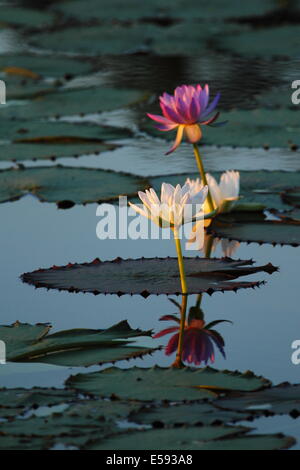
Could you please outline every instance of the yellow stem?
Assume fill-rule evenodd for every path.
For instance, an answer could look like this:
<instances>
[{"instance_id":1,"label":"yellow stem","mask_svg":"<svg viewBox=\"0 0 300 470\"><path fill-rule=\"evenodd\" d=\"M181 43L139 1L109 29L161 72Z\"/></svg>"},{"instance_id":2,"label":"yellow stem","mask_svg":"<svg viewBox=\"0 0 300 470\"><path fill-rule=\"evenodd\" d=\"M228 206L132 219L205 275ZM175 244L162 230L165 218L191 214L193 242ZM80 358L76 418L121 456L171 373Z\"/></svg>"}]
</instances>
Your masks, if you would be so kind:
<instances>
[{"instance_id":1,"label":"yellow stem","mask_svg":"<svg viewBox=\"0 0 300 470\"><path fill-rule=\"evenodd\" d=\"M199 151L197 144L193 144L194 152L196 161L200 174L203 184L208 186L207 180L203 164ZM210 210L210 212L213 212L214 210L214 206L212 197L209 188L207 198Z\"/></svg>"},{"instance_id":2,"label":"yellow stem","mask_svg":"<svg viewBox=\"0 0 300 470\"><path fill-rule=\"evenodd\" d=\"M183 258L182 253L180 240L177 229L174 228L174 238L177 252L178 262L179 269L181 282L182 294L187 294L187 287L185 273Z\"/></svg>"},{"instance_id":3,"label":"yellow stem","mask_svg":"<svg viewBox=\"0 0 300 470\"><path fill-rule=\"evenodd\" d=\"M183 295L182 298L181 312L180 329L179 333L178 346L176 356L176 358L172 366L173 367L181 368L185 366L184 365L182 361L183 343L184 335L184 331L186 319L186 313L187 301L188 295Z\"/></svg>"}]
</instances>

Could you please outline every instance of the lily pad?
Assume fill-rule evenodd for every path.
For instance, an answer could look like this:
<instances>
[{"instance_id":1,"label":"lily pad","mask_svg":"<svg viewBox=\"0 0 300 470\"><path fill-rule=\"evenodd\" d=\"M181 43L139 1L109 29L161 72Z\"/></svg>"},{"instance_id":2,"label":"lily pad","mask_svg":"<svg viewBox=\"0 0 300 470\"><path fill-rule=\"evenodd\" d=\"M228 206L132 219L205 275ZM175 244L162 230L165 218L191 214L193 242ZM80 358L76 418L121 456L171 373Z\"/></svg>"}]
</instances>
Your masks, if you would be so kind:
<instances>
[{"instance_id":1,"label":"lily pad","mask_svg":"<svg viewBox=\"0 0 300 470\"><path fill-rule=\"evenodd\" d=\"M66 290L70 292L87 292L95 294L103 293L108 294L139 294L145 297L151 294L181 294L181 289L177 258L155 258L127 259L116 258L115 260L102 262L97 258L92 263L75 264L59 267L55 266L49 269L42 269L22 275L22 280L37 287L44 287L51 289ZM270 274L278 269L269 263L263 266L254 267L251 260L241 260L235 261L229 258L218 259L214 258L210 259L195 257L184 259L188 290L189 294L205 292L211 294L217 291L227 291L258 286L260 282L232 281L236 278L258 272L266 272Z\"/></svg>"},{"instance_id":2,"label":"lily pad","mask_svg":"<svg viewBox=\"0 0 300 470\"><path fill-rule=\"evenodd\" d=\"M0 160L9 160L20 161L36 159L52 159L71 156L78 156L84 154L95 154L117 148L117 143L109 144L105 141L131 136L130 131L124 129L83 124L76 124L60 122L38 121L2 121L0 124L0 139L4 142L0 147Z\"/></svg>"},{"instance_id":3,"label":"lily pad","mask_svg":"<svg viewBox=\"0 0 300 470\"><path fill-rule=\"evenodd\" d=\"M11 326L0 326L0 338L5 342L7 351L7 360L14 362L28 362L47 363L57 365L73 367L86 366L96 364L128 359L135 357L140 357L145 354L152 353L155 349L143 347L129 346L129 340L138 336L149 336L151 331L132 330L126 321L117 324L106 330L99 330L77 329L58 332L51 335L48 334L50 327L49 325L32 325L16 323ZM42 336L40 333L42 327L43 329Z\"/></svg>"},{"instance_id":4,"label":"lily pad","mask_svg":"<svg viewBox=\"0 0 300 470\"><path fill-rule=\"evenodd\" d=\"M133 90L105 88L92 88L68 91L60 91L53 93L39 96L33 100L7 104L0 107L0 117L5 118L14 118L23 119L43 117L57 117L61 116L102 112L124 107L142 100L145 96L142 92Z\"/></svg>"},{"instance_id":5,"label":"lily pad","mask_svg":"<svg viewBox=\"0 0 300 470\"><path fill-rule=\"evenodd\" d=\"M240 195L242 196L238 205L245 203L255 203L264 205L267 208L279 208L277 209L287 208L288 198L288 193L292 196L293 192L290 193L288 188L295 187L300 180L300 172L274 171L260 170L262 171L240 171ZM167 182L173 184L183 184L188 177L194 179L199 178L199 173L182 174L161 176L153 178L149 177L150 186L156 190L160 190L162 182ZM222 172L211 172L212 175L219 181ZM282 192L284 195L287 190L287 200L283 199Z\"/></svg>"},{"instance_id":6,"label":"lily pad","mask_svg":"<svg viewBox=\"0 0 300 470\"><path fill-rule=\"evenodd\" d=\"M215 451L220 450L220 451L225 450L274 450L288 449L293 446L297 442L294 438L280 434L272 434L268 435L255 435L240 437L236 437L229 439L219 440L211 442L204 443L198 450L211 450Z\"/></svg>"},{"instance_id":7,"label":"lily pad","mask_svg":"<svg viewBox=\"0 0 300 470\"><path fill-rule=\"evenodd\" d=\"M65 208L71 207L75 204L82 204L117 200L120 194L133 195L144 188L146 182L142 179L125 173L117 173L104 170L99 170L58 166L44 167L20 168L16 169L0 170L0 202L5 202L18 199L27 194L34 194L40 201L47 202L56 202L60 208Z\"/></svg>"},{"instance_id":8,"label":"lily pad","mask_svg":"<svg viewBox=\"0 0 300 470\"><path fill-rule=\"evenodd\" d=\"M253 242L261 244L266 243L272 244L289 245L296 247L300 245L300 229L299 225L292 222L284 221L274 221L268 220L260 222L251 222L251 221L244 223L236 222L230 223L224 223L224 216L221 223L216 218L208 228L207 231L214 236L220 238L225 238L231 240L236 240L242 242Z\"/></svg>"},{"instance_id":9,"label":"lily pad","mask_svg":"<svg viewBox=\"0 0 300 470\"><path fill-rule=\"evenodd\" d=\"M208 42L210 37L227 32L230 33L244 29L241 25L229 23L205 22L200 23L193 20L172 24L167 27L156 26L155 22L125 23L115 22L92 26L78 26L53 32L42 32L31 37L31 43L36 46L56 51L68 52L93 55L110 55L145 53L149 54L190 56L208 53Z\"/></svg>"},{"instance_id":10,"label":"lily pad","mask_svg":"<svg viewBox=\"0 0 300 470\"><path fill-rule=\"evenodd\" d=\"M242 394L238 396L221 399L216 402L217 406L225 410L236 411L247 413L251 413L254 415L266 415L268 416L278 414L289 414L295 418L300 416L300 385L292 385L286 383L261 391L255 392L254 394L250 393Z\"/></svg>"},{"instance_id":11,"label":"lily pad","mask_svg":"<svg viewBox=\"0 0 300 470\"><path fill-rule=\"evenodd\" d=\"M62 389L45 388L33 387L35 388L27 389L20 388L12 389L0 388L0 412L5 409L21 410L27 408L35 408L39 406L52 406L63 403L67 403L74 400L76 398L76 394L68 390ZM1 332L2 327L0 327Z\"/></svg>"},{"instance_id":12,"label":"lily pad","mask_svg":"<svg viewBox=\"0 0 300 470\"><path fill-rule=\"evenodd\" d=\"M255 57L298 57L300 45L300 29L299 25L289 25L257 29L250 29L247 31L237 34L222 36L221 40L218 44L219 49L228 50L237 54Z\"/></svg>"},{"instance_id":13,"label":"lily pad","mask_svg":"<svg viewBox=\"0 0 300 470\"><path fill-rule=\"evenodd\" d=\"M221 121L229 121L226 125L219 128L215 128L204 126L202 144L208 145L233 146L239 145L241 147L262 147L266 148L281 147L290 147L293 145L300 146L300 128L298 114L296 111L281 108L279 109L265 109L261 108L252 110L239 110L221 111ZM161 132L155 129L151 120L145 118L140 124L140 128L151 135L162 138L175 139L175 132ZM160 114L159 106L157 105L155 109L155 114ZM269 158L272 159L272 153L269 151Z\"/></svg>"},{"instance_id":14,"label":"lily pad","mask_svg":"<svg viewBox=\"0 0 300 470\"><path fill-rule=\"evenodd\" d=\"M141 2L138 0L130 0L126 2L126 8L124 8L122 0L111 2L107 0L102 1L100 10L97 0L88 0L85 5L79 0L73 1L65 1L54 7L64 14L82 20L87 20L96 19L101 21L114 20L125 21L139 20L148 18L158 22L164 18L168 19L197 18L201 21L210 19L214 21L234 17L242 17L250 15L260 15L270 10L273 6L272 0L269 0L263 3L258 0L245 4L241 5L234 0L215 0L211 5L200 1L196 3L192 0L167 0L162 3L158 0L151 0L151 2Z\"/></svg>"},{"instance_id":15,"label":"lily pad","mask_svg":"<svg viewBox=\"0 0 300 470\"><path fill-rule=\"evenodd\" d=\"M212 403L202 402L203 403L189 404L183 404L159 407L155 407L143 408L137 412L130 415L130 420L139 424L148 424L157 427L187 425L214 425L223 423L227 423L245 420L251 417L251 412L247 414L247 410L241 412L233 410L232 412L220 410L214 407Z\"/></svg>"},{"instance_id":16,"label":"lily pad","mask_svg":"<svg viewBox=\"0 0 300 470\"><path fill-rule=\"evenodd\" d=\"M298 187L294 188L286 189L281 195L283 202L289 205L293 206L297 208L300 208L300 187Z\"/></svg>"},{"instance_id":17,"label":"lily pad","mask_svg":"<svg viewBox=\"0 0 300 470\"><path fill-rule=\"evenodd\" d=\"M114 367L98 372L87 374L80 374L70 377L66 383L68 388L95 396L106 397L113 395L122 399L150 401L156 400L177 401L189 400L189 401L212 397L224 390L241 390L254 391L268 386L269 382L264 378L255 376L252 372L241 373L237 372L221 371L208 367L201 369L185 368L181 369L155 367L148 369L135 367L125 370Z\"/></svg>"},{"instance_id":18,"label":"lily pad","mask_svg":"<svg viewBox=\"0 0 300 470\"><path fill-rule=\"evenodd\" d=\"M47 25L48 26L53 23L54 17L53 13L46 11L36 10L38 9L23 8L19 6L9 6L8 4L1 5L1 15L0 24L9 25L15 25L27 27L37 27L41 28Z\"/></svg>"},{"instance_id":19,"label":"lily pad","mask_svg":"<svg viewBox=\"0 0 300 470\"><path fill-rule=\"evenodd\" d=\"M67 57L57 57L49 55L45 56L26 53L20 54L6 54L0 57L0 71L5 72L8 76L12 74L14 69L23 69L31 72L39 77L50 78L67 78L88 73L92 67L90 62L81 58L81 60Z\"/></svg>"},{"instance_id":20,"label":"lily pad","mask_svg":"<svg viewBox=\"0 0 300 470\"><path fill-rule=\"evenodd\" d=\"M244 434L248 429L241 427L209 426L202 427L195 427L171 429L159 429L144 431L133 431L102 439L95 439L87 444L84 448L87 450L116 450L145 450L198 450L205 442L209 442L212 447L217 439L224 439L232 436Z\"/></svg>"}]
</instances>

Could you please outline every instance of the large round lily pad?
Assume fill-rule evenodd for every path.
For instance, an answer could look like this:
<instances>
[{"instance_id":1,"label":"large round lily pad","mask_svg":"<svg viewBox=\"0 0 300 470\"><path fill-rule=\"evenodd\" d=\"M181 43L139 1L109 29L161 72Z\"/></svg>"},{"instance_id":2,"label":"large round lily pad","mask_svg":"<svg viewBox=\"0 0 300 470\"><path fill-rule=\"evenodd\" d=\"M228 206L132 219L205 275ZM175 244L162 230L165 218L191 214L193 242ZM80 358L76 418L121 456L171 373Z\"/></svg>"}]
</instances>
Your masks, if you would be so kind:
<instances>
[{"instance_id":1,"label":"large round lily pad","mask_svg":"<svg viewBox=\"0 0 300 470\"><path fill-rule=\"evenodd\" d=\"M22 275L22 280L37 287L45 287L49 289L67 290L71 292L87 292L95 294L140 294L146 297L151 294L181 294L181 289L177 258L155 258L127 259L117 258L113 261L101 261L97 259L90 263L75 264L59 267L55 266L49 269L42 269ZM233 281L238 277L260 272L266 272L270 274L277 270L272 264L254 267L251 260L244 261L240 260L236 261L229 258L217 259L208 259L196 257L184 259L187 280L188 294L206 292L210 294L217 291L227 291L258 286L260 282L248 281Z\"/></svg>"},{"instance_id":2,"label":"large round lily pad","mask_svg":"<svg viewBox=\"0 0 300 470\"><path fill-rule=\"evenodd\" d=\"M182 369L155 367L148 369L144 369L136 367L126 370L114 367L98 372L87 374L79 374L75 376L71 376L66 383L67 387L96 396L107 397L114 395L120 398L125 399L149 401L158 400L176 401L189 400L198 400L215 396L222 391L239 390L252 391L262 389L270 384L265 378L255 376L252 372L247 372L243 374L238 372L221 371L208 367L201 369L184 368Z\"/></svg>"},{"instance_id":3,"label":"large round lily pad","mask_svg":"<svg viewBox=\"0 0 300 470\"><path fill-rule=\"evenodd\" d=\"M144 188L145 182L143 179L126 173L119 173L103 170L98 170L79 168L65 167L59 166L23 168L4 170L0 171L0 202L5 202L18 199L27 194L33 194L40 200L46 202L53 202L57 203L59 207L64 208L70 207L75 204L82 204L117 200L120 195L133 195Z\"/></svg>"}]
</instances>

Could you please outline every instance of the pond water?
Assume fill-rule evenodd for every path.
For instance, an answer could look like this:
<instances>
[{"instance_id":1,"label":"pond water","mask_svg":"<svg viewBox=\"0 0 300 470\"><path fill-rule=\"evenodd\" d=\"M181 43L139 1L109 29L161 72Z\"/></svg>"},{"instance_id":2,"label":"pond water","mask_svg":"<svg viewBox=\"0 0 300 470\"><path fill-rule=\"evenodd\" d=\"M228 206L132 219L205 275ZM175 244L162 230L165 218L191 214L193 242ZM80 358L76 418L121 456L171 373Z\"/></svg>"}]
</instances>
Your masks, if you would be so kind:
<instances>
[{"instance_id":1,"label":"pond water","mask_svg":"<svg viewBox=\"0 0 300 470\"><path fill-rule=\"evenodd\" d=\"M8 21L9 25L0 30L0 61L16 53L34 53L34 57L53 57L90 63L89 72L80 72L71 77L60 77L59 92L65 94L77 89L109 87L143 91L143 99L129 107L114 105L112 109L80 115L80 103L75 114L61 108L49 118L53 121L107 125L131 130L132 137L109 140L119 146L115 149L104 151L100 154L81 152L79 158L58 158L55 162L45 159L22 161L26 168L59 165L127 172L142 177L195 173L196 168L191 146L184 144L170 157L163 156L171 143L151 130L145 117L145 111L158 112L157 95L166 90L170 92L181 83L208 82L212 90L222 91L220 109L226 116L237 111L253 113L262 108L262 118L274 115L278 120L285 112L282 127L284 146L279 137L280 123L256 122L256 114L243 115L243 127L228 137L216 137L215 144L210 133L201 148L206 170L211 172L232 169L243 171L277 170L295 172L300 171L299 125L294 117L295 111L290 101L290 83L299 77L299 55L282 58L260 57L245 57L223 53L216 47L212 53L200 55L161 56L149 53L127 55L94 53L92 45L90 54L65 51L38 47L34 36L40 32L35 24L32 29L17 27ZM139 295L97 295L38 289L21 281L20 275L41 268L88 262L98 257L103 260L176 256L174 240L99 240L96 235L97 217L97 204L76 205L68 210L60 210L54 203L42 202L32 195L26 193L21 199L0 204L0 253L1 325L9 325L17 320L23 323L51 323L52 332L78 328L105 329L125 319L131 327L159 332L163 327L160 316L174 313L174 306L166 295L143 297ZM299 317L299 247L249 243L240 243L233 257L245 260L252 259L260 266L270 262L280 269L271 275L261 271L242 280L267 281L258 288L202 296L202 305L206 322L222 319L231 321L217 326L224 339L226 359L217 350L213 367L220 369L251 371L272 381L274 385L284 382L299 383L300 367L291 362L293 340L300 340ZM41 364L8 362L4 367L0 366L0 387L62 387L70 374L95 371L111 365L72 368ZM298 442L291 448L300 450L300 422L286 415L253 420L254 433L283 432L296 438ZM116 363L121 368L133 367L170 366L174 357L167 356L162 348L151 356ZM10 144L3 132L0 137L0 170L14 168L18 164L5 158L5 148ZM169 340L168 336L154 340L143 336L137 343L146 346L165 346ZM49 70L43 77L43 84L52 87L58 70ZM30 110L32 94L26 95L27 84L22 84L25 95L18 104ZM224 257L220 242L212 256ZM8 94L6 111L17 104ZM189 295L188 306L195 306L197 295ZM184 249L184 256L204 255ZM254 127L253 136L247 128L252 118ZM36 2L25 2L25 6L36 7ZM15 85L7 75L10 91ZM24 125L27 113L20 118ZM0 118L6 120L4 111ZM49 94L58 92L51 89Z\"/></svg>"}]
</instances>

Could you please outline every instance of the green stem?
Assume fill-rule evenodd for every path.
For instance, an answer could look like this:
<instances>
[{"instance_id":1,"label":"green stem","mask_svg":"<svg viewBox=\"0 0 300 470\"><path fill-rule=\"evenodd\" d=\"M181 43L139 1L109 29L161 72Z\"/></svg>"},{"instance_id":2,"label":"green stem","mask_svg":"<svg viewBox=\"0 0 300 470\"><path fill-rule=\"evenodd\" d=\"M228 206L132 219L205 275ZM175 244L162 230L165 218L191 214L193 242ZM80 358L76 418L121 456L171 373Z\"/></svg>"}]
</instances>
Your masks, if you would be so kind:
<instances>
[{"instance_id":1,"label":"green stem","mask_svg":"<svg viewBox=\"0 0 300 470\"><path fill-rule=\"evenodd\" d=\"M184 367L182 360L183 345L184 333L186 318L186 313L187 301L188 295L183 295L182 297L181 314L180 327L178 345L176 356L176 358L172 366L175 367L180 368Z\"/></svg>"},{"instance_id":2,"label":"green stem","mask_svg":"<svg viewBox=\"0 0 300 470\"><path fill-rule=\"evenodd\" d=\"M182 294L187 294L187 287L186 282L184 265L181 247L180 238L179 238L177 229L174 228L174 237L177 253L178 259L178 263L180 275L182 291Z\"/></svg>"},{"instance_id":3,"label":"green stem","mask_svg":"<svg viewBox=\"0 0 300 470\"><path fill-rule=\"evenodd\" d=\"M193 147L196 161L201 177L203 184L208 186L207 180L203 164L199 151L197 144L193 144ZM210 210L210 212L213 212L214 210L214 206L212 197L209 188L207 198Z\"/></svg>"}]
</instances>

